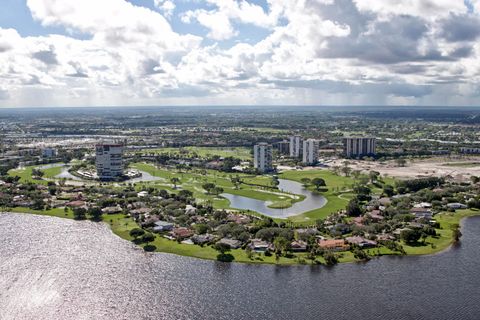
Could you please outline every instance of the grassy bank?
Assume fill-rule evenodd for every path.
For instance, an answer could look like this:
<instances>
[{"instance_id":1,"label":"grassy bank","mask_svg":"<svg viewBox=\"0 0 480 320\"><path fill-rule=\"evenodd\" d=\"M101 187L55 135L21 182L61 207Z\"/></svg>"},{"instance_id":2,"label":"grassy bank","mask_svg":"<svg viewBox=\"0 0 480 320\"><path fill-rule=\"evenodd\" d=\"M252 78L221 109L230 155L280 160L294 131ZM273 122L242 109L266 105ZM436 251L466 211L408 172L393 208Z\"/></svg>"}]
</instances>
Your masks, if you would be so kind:
<instances>
[{"instance_id":1,"label":"grassy bank","mask_svg":"<svg viewBox=\"0 0 480 320\"><path fill-rule=\"evenodd\" d=\"M53 167L45 169L40 169L44 174L43 179L34 179L32 175L32 170L40 167L44 165L40 165L38 166L29 166L19 169L13 169L8 171L8 176L16 176L20 177L20 182L25 183L31 183L47 185L48 181L44 179L54 179L56 175L60 174L62 170L62 166Z\"/></svg>"},{"instance_id":2,"label":"grassy bank","mask_svg":"<svg viewBox=\"0 0 480 320\"><path fill-rule=\"evenodd\" d=\"M195 154L201 158L211 158L212 156L225 157L233 157L241 159L246 161L251 160L252 157L249 148L241 147L199 147L189 146L191 147L175 148L170 147L166 148L145 149L138 151L133 152L136 154L158 154L163 153L178 154L182 154L192 156Z\"/></svg>"}]
</instances>

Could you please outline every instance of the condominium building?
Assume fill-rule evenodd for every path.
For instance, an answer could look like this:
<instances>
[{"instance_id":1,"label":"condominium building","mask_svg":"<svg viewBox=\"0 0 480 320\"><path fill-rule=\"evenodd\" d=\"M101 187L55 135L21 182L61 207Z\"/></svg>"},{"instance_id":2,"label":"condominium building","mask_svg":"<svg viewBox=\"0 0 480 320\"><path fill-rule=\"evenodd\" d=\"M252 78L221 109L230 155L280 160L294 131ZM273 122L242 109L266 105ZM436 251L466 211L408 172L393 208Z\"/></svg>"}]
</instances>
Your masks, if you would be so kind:
<instances>
[{"instance_id":1,"label":"condominium building","mask_svg":"<svg viewBox=\"0 0 480 320\"><path fill-rule=\"evenodd\" d=\"M260 172L268 172L273 170L272 159L272 146L266 143L260 143L254 146L254 168L255 168Z\"/></svg>"},{"instance_id":2,"label":"condominium building","mask_svg":"<svg viewBox=\"0 0 480 320\"><path fill-rule=\"evenodd\" d=\"M303 153L302 162L305 164L314 164L318 161L318 157L319 141L314 139L308 139L304 141L303 142Z\"/></svg>"},{"instance_id":3,"label":"condominium building","mask_svg":"<svg viewBox=\"0 0 480 320\"><path fill-rule=\"evenodd\" d=\"M43 148L42 151L42 157L45 158L52 158L56 156L57 152L57 150L53 148Z\"/></svg>"},{"instance_id":4,"label":"condominium building","mask_svg":"<svg viewBox=\"0 0 480 320\"><path fill-rule=\"evenodd\" d=\"M343 139L344 149L344 155L348 158L355 157L370 156L375 155L376 151L376 138L370 137L348 137Z\"/></svg>"},{"instance_id":5,"label":"condominium building","mask_svg":"<svg viewBox=\"0 0 480 320\"><path fill-rule=\"evenodd\" d=\"M460 153L467 154L480 154L480 148L463 147L460 148Z\"/></svg>"},{"instance_id":6,"label":"condominium building","mask_svg":"<svg viewBox=\"0 0 480 320\"><path fill-rule=\"evenodd\" d=\"M289 141L284 140L284 141L277 142L272 144L273 149L277 150L279 154L288 155L289 155L290 151L290 145Z\"/></svg>"},{"instance_id":7,"label":"condominium building","mask_svg":"<svg viewBox=\"0 0 480 320\"><path fill-rule=\"evenodd\" d=\"M104 180L113 180L122 176L123 174L123 151L124 147L123 144L115 143L102 143L96 145L96 168L99 179Z\"/></svg>"},{"instance_id":8,"label":"condominium building","mask_svg":"<svg viewBox=\"0 0 480 320\"><path fill-rule=\"evenodd\" d=\"M291 136L290 139L290 146L289 144L290 151L290 157L294 157L297 158L301 157L302 153L302 144L303 140L301 136L295 135L297 136Z\"/></svg>"}]
</instances>

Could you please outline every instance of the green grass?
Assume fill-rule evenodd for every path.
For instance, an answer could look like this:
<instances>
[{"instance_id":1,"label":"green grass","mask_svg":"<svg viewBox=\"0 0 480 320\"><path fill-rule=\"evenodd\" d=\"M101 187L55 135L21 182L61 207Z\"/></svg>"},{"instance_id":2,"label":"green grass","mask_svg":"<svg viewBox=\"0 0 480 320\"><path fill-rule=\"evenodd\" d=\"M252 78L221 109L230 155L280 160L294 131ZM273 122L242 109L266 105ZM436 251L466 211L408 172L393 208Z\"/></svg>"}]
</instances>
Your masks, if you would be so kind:
<instances>
[{"instance_id":1,"label":"green grass","mask_svg":"<svg viewBox=\"0 0 480 320\"><path fill-rule=\"evenodd\" d=\"M71 210L68 210L68 212L65 212L63 208L54 208L47 210L34 210L29 208L21 207L17 207L13 208L9 208L8 210L9 212L22 213L27 213L39 215L56 217L73 219L73 214Z\"/></svg>"},{"instance_id":2,"label":"green grass","mask_svg":"<svg viewBox=\"0 0 480 320\"><path fill-rule=\"evenodd\" d=\"M305 199L300 195L291 195L287 193L283 193L278 190L269 188L264 188L254 185L241 184L237 189L230 180L230 176L238 176L235 174L224 173L212 170L208 170L206 175L201 174L201 170L192 170L188 172L179 172L176 170L169 170L162 168L157 168L151 164L143 163L134 163L132 167L149 173L154 176L163 178L165 180L150 182L144 182L136 184L138 189L150 186L165 189L172 192L177 192L180 188L192 191L195 198L201 201L211 201L215 208L229 208L229 201L226 199L207 194L202 185L206 183L213 183L217 186L223 188L225 193L243 196L258 200L276 202L280 202L291 198L291 203ZM173 177L179 178L178 189L174 190L170 180ZM257 181L271 181L271 178L263 177L258 177ZM237 174L243 179L254 179L254 177L240 174ZM271 184L261 184L267 186Z\"/></svg>"},{"instance_id":3,"label":"green grass","mask_svg":"<svg viewBox=\"0 0 480 320\"><path fill-rule=\"evenodd\" d=\"M412 245L403 244L405 251L410 255L421 255L437 253L444 250L453 243L453 232L451 228L454 224L459 224L462 218L478 215L480 215L480 210L466 209L464 210L458 210L454 213L445 212L435 215L434 219L440 224L440 229L436 229L438 237L428 237L425 242L425 244Z\"/></svg>"},{"instance_id":4,"label":"green grass","mask_svg":"<svg viewBox=\"0 0 480 320\"><path fill-rule=\"evenodd\" d=\"M21 169L12 169L8 171L8 176L16 176L20 177L20 182L25 183L33 183L46 185L49 182L44 179L54 179L55 176L61 173L62 167L59 166L46 169L40 169L44 174L43 179L34 179L32 176L32 171L33 169L41 167L42 165L36 166L28 166Z\"/></svg>"},{"instance_id":5,"label":"green grass","mask_svg":"<svg viewBox=\"0 0 480 320\"><path fill-rule=\"evenodd\" d=\"M353 183L353 179L349 177L339 176L328 170L305 170L301 171L287 171L280 174L279 177L285 179L301 182L302 177L312 179L319 177L325 179L328 191L320 193L327 199L327 204L323 207L294 216L293 216L288 219L295 223L304 224L312 224L318 219L323 219L330 214L342 209L345 209L349 199L347 195L342 196L342 192L351 188ZM310 186L309 189L314 190L314 186Z\"/></svg>"},{"instance_id":6,"label":"green grass","mask_svg":"<svg viewBox=\"0 0 480 320\"><path fill-rule=\"evenodd\" d=\"M137 154L163 153L182 154L191 156L196 153L200 158L205 158L213 156L226 157L233 157L238 158L242 160L251 160L252 158L249 148L239 147L185 147L181 148L166 148L146 149L134 152Z\"/></svg>"}]
</instances>

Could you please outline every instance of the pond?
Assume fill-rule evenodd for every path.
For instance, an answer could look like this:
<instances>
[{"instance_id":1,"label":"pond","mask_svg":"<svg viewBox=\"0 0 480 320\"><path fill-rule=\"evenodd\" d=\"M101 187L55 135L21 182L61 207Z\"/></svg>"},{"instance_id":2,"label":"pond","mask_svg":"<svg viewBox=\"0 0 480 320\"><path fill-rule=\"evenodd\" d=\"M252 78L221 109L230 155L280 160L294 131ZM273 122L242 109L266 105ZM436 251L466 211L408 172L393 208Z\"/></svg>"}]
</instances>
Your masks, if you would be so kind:
<instances>
[{"instance_id":1,"label":"pond","mask_svg":"<svg viewBox=\"0 0 480 320\"><path fill-rule=\"evenodd\" d=\"M294 203L291 207L283 209L276 209L267 207L269 203L261 200L258 200L242 196L225 193L220 195L230 200L230 207L245 210L251 210L273 218L285 218L323 207L327 203L327 199L323 196L312 192L304 188L302 184L294 181L283 179L279 179L279 190L291 193L305 196L305 200Z\"/></svg>"}]
</instances>

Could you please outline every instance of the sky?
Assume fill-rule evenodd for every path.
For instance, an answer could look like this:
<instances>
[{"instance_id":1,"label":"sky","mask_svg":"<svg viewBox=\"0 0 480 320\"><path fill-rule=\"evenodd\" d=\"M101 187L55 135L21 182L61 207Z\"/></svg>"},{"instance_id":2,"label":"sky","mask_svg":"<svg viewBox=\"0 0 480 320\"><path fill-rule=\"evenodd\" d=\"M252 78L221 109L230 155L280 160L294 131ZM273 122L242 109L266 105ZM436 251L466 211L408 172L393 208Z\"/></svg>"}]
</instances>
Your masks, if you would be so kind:
<instances>
[{"instance_id":1,"label":"sky","mask_svg":"<svg viewBox=\"0 0 480 320\"><path fill-rule=\"evenodd\" d=\"M256 105L367 105L480 106L480 0L194 0L2 0L0 14L0 107L97 106Z\"/></svg>"}]
</instances>

